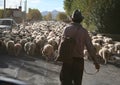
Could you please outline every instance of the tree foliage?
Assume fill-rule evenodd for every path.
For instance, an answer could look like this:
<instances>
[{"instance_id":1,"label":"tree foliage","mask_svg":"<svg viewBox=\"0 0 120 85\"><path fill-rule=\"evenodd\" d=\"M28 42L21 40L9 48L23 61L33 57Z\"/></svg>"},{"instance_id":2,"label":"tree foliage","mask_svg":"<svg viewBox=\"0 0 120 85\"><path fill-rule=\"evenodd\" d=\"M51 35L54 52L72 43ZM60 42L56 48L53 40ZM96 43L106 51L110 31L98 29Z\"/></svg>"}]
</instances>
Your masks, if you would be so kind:
<instances>
[{"instance_id":1,"label":"tree foliage","mask_svg":"<svg viewBox=\"0 0 120 85\"><path fill-rule=\"evenodd\" d=\"M68 19L68 17L65 12L59 12L56 17L56 20L61 21L67 21Z\"/></svg>"},{"instance_id":2,"label":"tree foliage","mask_svg":"<svg viewBox=\"0 0 120 85\"><path fill-rule=\"evenodd\" d=\"M69 15L73 14L71 13L76 9L80 9L85 18L84 21L87 25L94 24L97 26L99 32L107 33L118 34L120 33L120 28L119 30L120 26L119 24L120 14L120 0L64 0L64 8L67 14Z\"/></svg>"},{"instance_id":3,"label":"tree foliage","mask_svg":"<svg viewBox=\"0 0 120 85\"><path fill-rule=\"evenodd\" d=\"M72 9L72 2L75 0L64 0L64 9L65 9L67 14L70 15L71 13L71 9L72 11L71 7Z\"/></svg>"},{"instance_id":4,"label":"tree foliage","mask_svg":"<svg viewBox=\"0 0 120 85\"><path fill-rule=\"evenodd\" d=\"M27 20L42 20L42 16L39 10L37 9L33 9L29 8L29 11L27 15Z\"/></svg>"},{"instance_id":5,"label":"tree foliage","mask_svg":"<svg viewBox=\"0 0 120 85\"><path fill-rule=\"evenodd\" d=\"M8 10L10 9L6 10L5 15L4 14L4 10L2 9L0 9L0 18L8 17L12 17L12 10Z\"/></svg>"},{"instance_id":6,"label":"tree foliage","mask_svg":"<svg viewBox=\"0 0 120 85\"><path fill-rule=\"evenodd\" d=\"M120 28L119 30L120 26L119 24L120 14L120 0L106 0L102 1L98 0L95 5L95 6L94 10L96 10L91 12L95 15L92 17L96 17L94 18L93 19L95 23L98 28L98 31L101 32L105 33L118 34L120 33Z\"/></svg>"},{"instance_id":7,"label":"tree foliage","mask_svg":"<svg viewBox=\"0 0 120 85\"><path fill-rule=\"evenodd\" d=\"M3 11L4 10L0 9L0 18L3 18Z\"/></svg>"},{"instance_id":8,"label":"tree foliage","mask_svg":"<svg viewBox=\"0 0 120 85\"><path fill-rule=\"evenodd\" d=\"M44 20L50 21L48 20L52 20L52 13L50 12L42 18L44 18Z\"/></svg>"}]
</instances>

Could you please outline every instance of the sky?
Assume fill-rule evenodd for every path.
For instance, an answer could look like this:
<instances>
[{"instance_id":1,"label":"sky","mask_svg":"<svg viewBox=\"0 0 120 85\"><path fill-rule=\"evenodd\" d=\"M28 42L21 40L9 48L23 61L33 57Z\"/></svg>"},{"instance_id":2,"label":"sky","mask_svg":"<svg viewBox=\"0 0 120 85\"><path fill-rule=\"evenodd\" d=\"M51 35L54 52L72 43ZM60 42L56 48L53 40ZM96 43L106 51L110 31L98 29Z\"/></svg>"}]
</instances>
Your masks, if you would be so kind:
<instances>
[{"instance_id":1,"label":"sky","mask_svg":"<svg viewBox=\"0 0 120 85\"><path fill-rule=\"evenodd\" d=\"M47 11L51 11L55 10L60 11L64 11L63 4L64 4L64 0L27 0L27 12L28 10L28 8L32 8L39 9L40 12ZM22 9L24 12L25 8L25 2L26 0L6 0L6 8L18 8L20 5L20 1L21 3ZM4 0L0 0L0 9L3 9L4 7Z\"/></svg>"}]
</instances>

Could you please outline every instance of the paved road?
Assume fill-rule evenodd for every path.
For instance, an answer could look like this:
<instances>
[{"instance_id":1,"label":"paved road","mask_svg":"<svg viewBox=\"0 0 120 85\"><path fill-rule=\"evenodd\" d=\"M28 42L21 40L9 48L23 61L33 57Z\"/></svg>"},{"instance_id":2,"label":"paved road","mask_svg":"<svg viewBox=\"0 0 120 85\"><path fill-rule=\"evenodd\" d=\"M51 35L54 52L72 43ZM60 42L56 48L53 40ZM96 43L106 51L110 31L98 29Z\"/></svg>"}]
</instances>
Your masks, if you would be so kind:
<instances>
[{"instance_id":1,"label":"paved road","mask_svg":"<svg viewBox=\"0 0 120 85\"><path fill-rule=\"evenodd\" d=\"M59 78L59 74L61 67L60 65L57 65L52 62L49 62L44 60L37 57L32 58L30 57L22 57L22 56L17 58L10 56L1 56L0 54L1 59L0 60L0 75L5 76L13 77L27 82L32 83L32 85L60 85ZM83 85L120 85L120 68L115 66L116 65L109 64L107 65L101 65L101 67L100 72L97 73L93 75L89 75L84 72L83 81ZM95 73L95 70L93 64L89 61L85 61L85 70L89 73Z\"/></svg>"}]
</instances>

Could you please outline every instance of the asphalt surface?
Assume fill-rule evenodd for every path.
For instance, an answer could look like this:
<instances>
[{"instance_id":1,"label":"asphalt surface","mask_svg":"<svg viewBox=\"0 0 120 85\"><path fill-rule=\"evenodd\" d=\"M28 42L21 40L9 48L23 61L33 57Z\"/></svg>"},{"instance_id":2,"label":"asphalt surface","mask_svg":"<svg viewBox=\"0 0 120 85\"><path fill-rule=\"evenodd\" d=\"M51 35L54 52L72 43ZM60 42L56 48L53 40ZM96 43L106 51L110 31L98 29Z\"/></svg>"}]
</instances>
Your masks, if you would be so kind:
<instances>
[{"instance_id":1,"label":"asphalt surface","mask_svg":"<svg viewBox=\"0 0 120 85\"><path fill-rule=\"evenodd\" d=\"M0 76L4 76L12 78L17 78L15 79L21 80L27 82L32 84L30 85L60 85L59 76L60 71L61 67L61 65L50 61L47 61L38 57L20 56L21 57L6 56L0 55ZM93 63L89 61L85 61L85 69L83 79L83 84L81 85L120 85L120 64L117 64L109 63L106 65L101 65L100 71L97 73L95 73L95 69Z\"/></svg>"}]
</instances>

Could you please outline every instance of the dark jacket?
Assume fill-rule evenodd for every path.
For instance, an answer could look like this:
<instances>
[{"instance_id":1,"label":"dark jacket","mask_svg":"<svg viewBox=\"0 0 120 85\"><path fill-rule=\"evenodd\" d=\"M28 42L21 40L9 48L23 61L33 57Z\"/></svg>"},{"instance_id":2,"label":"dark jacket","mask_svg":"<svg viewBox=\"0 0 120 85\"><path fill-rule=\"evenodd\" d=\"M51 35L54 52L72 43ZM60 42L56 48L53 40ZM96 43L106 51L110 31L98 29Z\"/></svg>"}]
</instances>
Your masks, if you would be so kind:
<instances>
[{"instance_id":1,"label":"dark jacket","mask_svg":"<svg viewBox=\"0 0 120 85\"><path fill-rule=\"evenodd\" d=\"M74 57L84 57L84 56L83 52L85 47L86 47L88 51L92 58L93 57L96 55L96 52L93 45L91 41L91 39L89 35L87 30L84 28L83 28L81 24L75 23L71 23L69 26L65 27L63 32L63 36L67 36L71 37L75 36L76 42L76 46L74 50Z\"/></svg>"}]
</instances>

